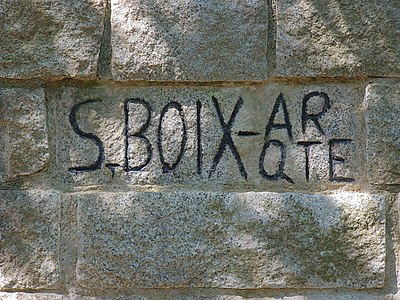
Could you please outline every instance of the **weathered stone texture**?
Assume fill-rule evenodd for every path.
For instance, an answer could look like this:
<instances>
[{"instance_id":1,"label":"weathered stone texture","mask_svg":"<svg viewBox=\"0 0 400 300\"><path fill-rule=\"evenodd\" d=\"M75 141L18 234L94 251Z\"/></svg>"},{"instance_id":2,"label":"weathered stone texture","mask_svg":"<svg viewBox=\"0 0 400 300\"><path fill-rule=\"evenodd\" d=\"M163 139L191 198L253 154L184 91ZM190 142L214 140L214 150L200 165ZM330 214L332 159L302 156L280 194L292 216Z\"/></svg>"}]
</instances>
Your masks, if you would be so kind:
<instances>
[{"instance_id":1,"label":"weathered stone texture","mask_svg":"<svg viewBox=\"0 0 400 300\"><path fill-rule=\"evenodd\" d=\"M60 194L54 191L31 190L27 191L8 191L2 190L0 196L0 289L12 290L13 289L49 289L59 287L60 271L58 257L59 222L60 204Z\"/></svg>"},{"instance_id":2,"label":"weathered stone texture","mask_svg":"<svg viewBox=\"0 0 400 300\"><path fill-rule=\"evenodd\" d=\"M139 294L135 293L133 295L91 296L66 295L45 293L24 293L20 292L14 293L0 293L0 300L166 300L164 299L173 300L248 300L249 298L253 300L343 300L381 300L383 299L398 300L400 295L386 294L383 292L366 290L362 291L355 290L341 291L330 291L324 292L320 290L311 290L303 291L298 295L280 296L285 293L278 290L275 296L262 296L262 293L254 293L247 291L237 292L242 295L233 295L230 290L216 292L212 290L206 291L202 288L201 291L192 290L192 292L182 291L178 289L156 289L143 291ZM270 291L265 294L274 294ZM258 295L253 297L248 295ZM289 294L295 294L294 292Z\"/></svg>"},{"instance_id":3,"label":"weathered stone texture","mask_svg":"<svg viewBox=\"0 0 400 300\"><path fill-rule=\"evenodd\" d=\"M235 81L248 80L263 80L266 74L267 32L267 1L263 0L241 1L224 1L142 0L111 0L112 55L112 74L116 80L173 80L212 81L231 80Z\"/></svg>"},{"instance_id":4,"label":"weathered stone texture","mask_svg":"<svg viewBox=\"0 0 400 300\"><path fill-rule=\"evenodd\" d=\"M336 85L330 84L300 85L270 84L259 88L122 88L99 88L83 89L65 88L57 105L57 163L64 168L61 174L78 185L108 184L188 184L192 186L204 184L210 187L251 187L257 189L274 187L295 188L326 189L336 184L351 184L359 179L360 153L359 137L361 133L360 121L362 117L359 107L363 97L363 87L359 85ZM71 111L74 118L75 131L71 122Z\"/></svg>"},{"instance_id":5,"label":"weathered stone texture","mask_svg":"<svg viewBox=\"0 0 400 300\"><path fill-rule=\"evenodd\" d=\"M84 300L82 299L89 300L94 300L97 298L91 298L81 297L73 295L74 296L69 296L53 293L48 293L40 292L42 293L14 292L8 292L10 293L2 292L4 293L0 293L0 299L3 300Z\"/></svg>"},{"instance_id":6,"label":"weathered stone texture","mask_svg":"<svg viewBox=\"0 0 400 300\"><path fill-rule=\"evenodd\" d=\"M312 0L277 0L277 9L276 74L280 76L356 76L360 75L389 76L400 76L400 2L396 0L373 1L367 2L363 0L348 1Z\"/></svg>"},{"instance_id":7,"label":"weathered stone texture","mask_svg":"<svg viewBox=\"0 0 400 300\"><path fill-rule=\"evenodd\" d=\"M48 140L46 120L45 93L42 88L31 89L19 88L2 88L0 91L0 138L1 142L0 147L0 181L4 181L8 178L12 178L18 175L28 175L41 170L45 165L49 157L48 148Z\"/></svg>"},{"instance_id":8,"label":"weathered stone texture","mask_svg":"<svg viewBox=\"0 0 400 300\"><path fill-rule=\"evenodd\" d=\"M367 144L367 163L369 179L370 183L377 184L400 184L400 90L400 84L391 84L372 84L367 87L365 96L366 112Z\"/></svg>"},{"instance_id":9,"label":"weathered stone texture","mask_svg":"<svg viewBox=\"0 0 400 300\"><path fill-rule=\"evenodd\" d=\"M310 195L291 193L282 194L272 193L227 193L181 192L127 193L101 193L77 194L79 247L77 270L77 280L82 287L102 290L117 289L168 287L274 288L292 287L303 288L363 288L382 287L384 283L385 263L385 223L384 200L382 196L352 193L340 193L328 195Z\"/></svg>"},{"instance_id":10,"label":"weathered stone texture","mask_svg":"<svg viewBox=\"0 0 400 300\"><path fill-rule=\"evenodd\" d=\"M97 62L103 30L104 6L103 0L13 0L1 0L0 5L0 78L18 78L77 77L95 77L97 69Z\"/></svg>"}]
</instances>

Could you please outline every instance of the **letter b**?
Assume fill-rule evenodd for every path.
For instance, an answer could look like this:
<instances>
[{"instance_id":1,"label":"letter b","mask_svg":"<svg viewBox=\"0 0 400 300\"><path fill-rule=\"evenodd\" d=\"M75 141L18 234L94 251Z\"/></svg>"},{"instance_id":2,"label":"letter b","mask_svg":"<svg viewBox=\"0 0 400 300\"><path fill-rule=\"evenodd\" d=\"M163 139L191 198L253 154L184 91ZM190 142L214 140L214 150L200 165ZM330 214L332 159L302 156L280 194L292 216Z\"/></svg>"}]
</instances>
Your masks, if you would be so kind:
<instances>
[{"instance_id":1,"label":"letter b","mask_svg":"<svg viewBox=\"0 0 400 300\"><path fill-rule=\"evenodd\" d=\"M149 164L151 160L153 152L151 144L147 137L144 136L145 131L148 129L150 123L151 117L151 113L152 109L148 102L142 99L136 98L134 99L127 99L124 104L125 124L125 164L124 168L126 172L133 171L139 171ZM133 137L144 142L146 149L147 154L145 158L142 163L134 162L137 164L131 167L130 162L129 151L130 141ZM130 128L133 124L133 120L131 120L131 115L130 113L132 110L131 106L136 105L142 106L144 108L146 115L144 123L137 130L132 133ZM140 115L143 110L138 110L135 112L139 112Z\"/></svg>"}]
</instances>

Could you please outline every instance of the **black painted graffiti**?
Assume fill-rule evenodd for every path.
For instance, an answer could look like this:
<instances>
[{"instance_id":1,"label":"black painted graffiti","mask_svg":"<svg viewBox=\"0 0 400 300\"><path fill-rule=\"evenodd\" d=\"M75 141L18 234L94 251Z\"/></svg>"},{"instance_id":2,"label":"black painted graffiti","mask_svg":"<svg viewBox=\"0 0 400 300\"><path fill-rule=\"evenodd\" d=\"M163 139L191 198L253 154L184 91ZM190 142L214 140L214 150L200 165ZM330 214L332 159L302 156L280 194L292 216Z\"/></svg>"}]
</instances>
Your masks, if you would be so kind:
<instances>
[{"instance_id":1,"label":"black painted graffiti","mask_svg":"<svg viewBox=\"0 0 400 300\"><path fill-rule=\"evenodd\" d=\"M202 138L201 129L201 112L202 106L201 102L197 99L196 106L196 132L197 152L197 174L201 175L202 170L202 166L203 154L201 136Z\"/></svg>"},{"instance_id":2,"label":"black painted graffiti","mask_svg":"<svg viewBox=\"0 0 400 300\"><path fill-rule=\"evenodd\" d=\"M264 143L264 146L261 153L259 161L259 171L263 178L264 178L271 181L276 181L280 179L284 179L289 182L293 184L294 184L294 182L289 176L284 173L284 171L286 160L286 153L285 146L281 141L275 140L269 140ZM267 151L271 146L274 146L279 148L280 154L280 159L278 163L278 170L272 175L268 174L264 167L264 163Z\"/></svg>"},{"instance_id":3,"label":"black painted graffiti","mask_svg":"<svg viewBox=\"0 0 400 300\"><path fill-rule=\"evenodd\" d=\"M184 158L188 140L188 126L183 106L175 101L168 102L161 110L156 133L156 143L152 143L150 131L153 109L149 102L140 98L130 98L125 100L123 108L124 112L124 134L125 144L123 165L116 163L107 163L103 166L109 169L114 177L116 169L121 168L126 172L139 172L147 168L153 159L154 145L156 145L162 172L165 173L174 172ZM291 172L287 165L288 145L282 141L271 137L275 131L282 130L287 136L287 140L292 144L303 147L305 160L304 169L306 182L310 182L311 174L311 153L315 147L326 143L322 141L314 140L293 142L293 129L285 97L281 92L277 97L265 127L263 144L258 159L258 174L267 181L273 181L284 180L294 185L294 180L289 176ZM232 131L236 120L244 103L243 97L239 97L234 106L227 121L223 116L229 112L222 112L219 100L212 95L211 100L222 136L216 146L216 151L212 157L211 165L207 173L209 179L214 175L223 156L229 150L227 155L232 155L236 162L240 176L247 181L248 175L244 163L232 136L234 134L239 138L245 138L259 135L259 132L244 130ZM302 133L306 131L309 121L315 126L319 133L325 136L325 132L321 124L321 120L331 107L330 99L326 93L314 91L305 95L302 100L301 119ZM84 139L90 140L97 146L98 154L96 161L86 166L76 166L68 169L73 172L83 172L101 169L105 159L104 146L100 138L94 134L83 131L80 127L77 120L77 113L82 106L100 102L100 99L89 99L73 106L69 116L69 120L74 132ZM327 160L329 167L329 181L336 182L354 182L355 178L343 176L337 166L347 162L339 148L352 143L352 139L331 139L326 142L329 149L329 156ZM195 107L195 120L194 129L196 137L193 143L196 148L196 168L195 173L202 175L204 164L202 121L203 103L197 99ZM168 146L169 152L174 146L177 151L172 158L165 153L170 137L163 130L166 122L181 132L179 137L174 140L174 144ZM323 108L316 112L311 106L310 101L312 97L314 101L321 101L317 106ZM168 120L169 113L175 113L179 118ZM135 142L144 145L143 149L131 145ZM135 159L140 151L140 157L139 161ZM278 118L278 114L284 117ZM267 165L272 166L268 170ZM133 148L136 152L131 153Z\"/></svg>"},{"instance_id":4,"label":"black painted graffiti","mask_svg":"<svg viewBox=\"0 0 400 300\"><path fill-rule=\"evenodd\" d=\"M304 146L305 156L305 166L306 180L308 183L310 176L309 163L310 151L310 147L313 145L323 144L319 141L300 141L296 143L299 145Z\"/></svg>"},{"instance_id":5,"label":"black painted graffiti","mask_svg":"<svg viewBox=\"0 0 400 300\"><path fill-rule=\"evenodd\" d=\"M145 100L138 98L133 99L127 99L124 106L125 124L125 165L124 167L126 172L135 171L141 171L144 167L148 165L152 158L153 152L151 144L148 138L144 136L144 134L148 128L151 120L151 115L152 109L149 103ZM129 142L130 138L137 138L144 141L146 146L147 156L146 160L140 165L132 166L129 165L129 157L128 153L129 149ZM147 113L146 120L141 126L137 132L130 133L129 123L129 108L132 104L136 104L140 105L144 107Z\"/></svg>"},{"instance_id":6,"label":"black painted graffiti","mask_svg":"<svg viewBox=\"0 0 400 300\"><path fill-rule=\"evenodd\" d=\"M284 98L282 92L277 98L277 99L274 105L273 110L268 123L265 130L265 140L267 140L268 139L272 129L286 129L289 139L291 140L293 139L292 132L292 126L290 120L285 98ZM275 119L280 107L281 105L283 110L284 116L284 123L275 123Z\"/></svg>"},{"instance_id":7,"label":"black painted graffiti","mask_svg":"<svg viewBox=\"0 0 400 300\"><path fill-rule=\"evenodd\" d=\"M231 134L231 130L236 117L239 111L243 104L243 100L240 96L228 121L226 124L224 119L217 100L214 96L212 98L218 117L221 126L223 131L223 136L220 143L217 153L214 157L213 162L211 169L209 173L209 179L215 171L216 167L220 161L221 157L228 145L238 165L240 173L243 178L247 180L247 176L248 176L243 163L234 143Z\"/></svg>"},{"instance_id":8,"label":"black painted graffiti","mask_svg":"<svg viewBox=\"0 0 400 300\"><path fill-rule=\"evenodd\" d=\"M261 133L250 131L239 131L235 133L239 136L255 136L260 134Z\"/></svg>"},{"instance_id":9,"label":"black painted graffiti","mask_svg":"<svg viewBox=\"0 0 400 300\"><path fill-rule=\"evenodd\" d=\"M268 122L265 129L264 141L264 145L260 155L259 162L259 172L263 178L272 181L276 181L280 179L283 179L293 184L295 182L287 175L284 172L286 161L286 147L281 141L277 140L269 140L270 134L272 130L286 129L289 140L293 141L292 128L285 98L284 98L282 93L280 93L277 98L274 105L273 109ZM264 163L267 151L272 146L278 147L280 152L280 159L278 163L278 169L272 176L265 170ZM279 111L281 106L283 111L284 117L284 123L275 123L276 116Z\"/></svg>"},{"instance_id":10,"label":"black painted graffiti","mask_svg":"<svg viewBox=\"0 0 400 300\"><path fill-rule=\"evenodd\" d=\"M344 163L345 159L337 154L336 154L335 150L335 146L342 144L349 144L353 141L350 139L332 139L330 140L329 141L329 180L331 181L344 182L354 182L355 180L356 179L350 177L338 176L335 171L335 165L340 163Z\"/></svg>"},{"instance_id":11,"label":"black painted graffiti","mask_svg":"<svg viewBox=\"0 0 400 300\"><path fill-rule=\"evenodd\" d=\"M104 146L100 138L95 135L91 133L87 133L81 130L78 124L77 119L77 113L81 106L102 101L99 99L90 99L85 101L84 101L73 106L70 113L69 118L70 123L74 132L84 139L88 139L93 141L97 145L98 149L98 156L96 161L92 164L88 166L84 166L72 167L68 169L73 172L84 171L93 171L101 168L102 163L105 159L104 154Z\"/></svg>"},{"instance_id":12,"label":"black painted graffiti","mask_svg":"<svg viewBox=\"0 0 400 300\"><path fill-rule=\"evenodd\" d=\"M185 121L182 106L178 103L173 101L167 104L163 109L161 113L158 130L157 134L158 148L163 172L166 173L175 169L181 160L184 152L187 140L187 133ZM162 122L165 116L169 109L176 109L179 113L182 123L182 137L180 145L180 151L177 158L175 162L171 164L165 161L162 143Z\"/></svg>"},{"instance_id":13,"label":"black painted graffiti","mask_svg":"<svg viewBox=\"0 0 400 300\"><path fill-rule=\"evenodd\" d=\"M330 100L327 94L323 92L319 92L315 91L307 94L304 96L302 104L302 132L305 133L306 129L307 121L309 120L313 121L315 125L319 131L322 135L325 135L325 133L321 126L319 122L319 120L330 108ZM308 110L308 101L314 97L319 97L323 99L324 103L323 102L323 107L321 111L317 113L309 113Z\"/></svg>"}]
</instances>

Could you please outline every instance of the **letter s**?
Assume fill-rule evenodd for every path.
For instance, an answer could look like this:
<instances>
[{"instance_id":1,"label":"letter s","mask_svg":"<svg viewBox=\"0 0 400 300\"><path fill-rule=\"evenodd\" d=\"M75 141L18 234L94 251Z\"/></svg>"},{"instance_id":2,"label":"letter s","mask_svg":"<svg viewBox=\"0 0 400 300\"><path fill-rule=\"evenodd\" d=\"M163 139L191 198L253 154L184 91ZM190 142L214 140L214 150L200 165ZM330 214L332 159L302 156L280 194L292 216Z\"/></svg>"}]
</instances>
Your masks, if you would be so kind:
<instances>
[{"instance_id":1,"label":"letter s","mask_svg":"<svg viewBox=\"0 0 400 300\"><path fill-rule=\"evenodd\" d=\"M99 154L97 160L92 164L88 166L81 166L69 168L69 171L93 171L101 168L101 165L104 160L104 146L101 140L95 135L91 133L86 133L80 129L76 119L76 115L81 106L91 103L100 102L102 101L99 99L91 99L74 105L71 110L69 117L69 120L74 132L78 134L82 138L91 140L98 146Z\"/></svg>"}]
</instances>

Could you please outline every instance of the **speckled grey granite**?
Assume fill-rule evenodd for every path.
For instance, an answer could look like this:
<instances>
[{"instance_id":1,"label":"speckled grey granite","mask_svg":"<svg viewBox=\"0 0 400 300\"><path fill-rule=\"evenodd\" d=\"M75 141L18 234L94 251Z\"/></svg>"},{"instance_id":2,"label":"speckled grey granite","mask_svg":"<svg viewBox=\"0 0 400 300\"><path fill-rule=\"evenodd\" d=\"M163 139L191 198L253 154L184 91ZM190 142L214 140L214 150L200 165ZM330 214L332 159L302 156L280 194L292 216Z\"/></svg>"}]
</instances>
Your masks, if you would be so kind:
<instances>
[{"instance_id":1,"label":"speckled grey granite","mask_svg":"<svg viewBox=\"0 0 400 300\"><path fill-rule=\"evenodd\" d=\"M43 169L49 158L48 139L47 122L46 118L45 93L43 88L0 88L0 181L14 178L19 175L30 175Z\"/></svg>"},{"instance_id":2,"label":"speckled grey granite","mask_svg":"<svg viewBox=\"0 0 400 300\"><path fill-rule=\"evenodd\" d=\"M369 181L374 184L400 184L400 83L395 84L372 84L367 87L365 96L366 114L367 146L367 161Z\"/></svg>"},{"instance_id":3,"label":"speckled grey granite","mask_svg":"<svg viewBox=\"0 0 400 300\"><path fill-rule=\"evenodd\" d=\"M20 79L43 78L55 79L64 77L95 78L97 70L97 62L100 50L101 39L103 32L103 24L105 5L105 1L101 0L1 0L0 5L0 78L16 78Z\"/></svg>"},{"instance_id":4,"label":"speckled grey granite","mask_svg":"<svg viewBox=\"0 0 400 300\"><path fill-rule=\"evenodd\" d=\"M143 0L111 0L112 72L113 78L117 80L165 80L172 81L176 80L195 81L223 81L262 80L266 78L267 66L267 51L268 9L266 0L225 1Z\"/></svg>"},{"instance_id":5,"label":"speckled grey granite","mask_svg":"<svg viewBox=\"0 0 400 300\"><path fill-rule=\"evenodd\" d=\"M61 272L58 249L59 245L59 225L61 198L59 193L55 191L32 190L26 191L10 191L0 190L0 290L24 290L53 289L60 288Z\"/></svg>"},{"instance_id":6,"label":"speckled grey granite","mask_svg":"<svg viewBox=\"0 0 400 300\"><path fill-rule=\"evenodd\" d=\"M340 193L325 195L310 195L294 193L226 193L182 192L122 193L84 193L75 195L78 205L78 233L79 247L76 274L79 285L85 289L104 290L114 289L120 291L132 288L214 287L247 289L256 288L370 288L383 286L385 275L385 221L384 196L353 193Z\"/></svg>"},{"instance_id":7,"label":"speckled grey granite","mask_svg":"<svg viewBox=\"0 0 400 300\"><path fill-rule=\"evenodd\" d=\"M307 188L318 190L356 183L363 174L359 170L361 162L359 138L363 113L360 109L364 88L358 84L309 84L289 85L272 83L262 87L216 88L148 87L144 88L126 87L112 88L102 87L85 89L69 88L64 89L56 106L57 140L57 165L63 169L60 173L73 185L113 184L181 184L236 187L271 188L282 187L286 189Z\"/></svg>"},{"instance_id":8,"label":"speckled grey granite","mask_svg":"<svg viewBox=\"0 0 400 300\"><path fill-rule=\"evenodd\" d=\"M370 1L358 0L347 1L343 0L337 1L323 0L276 0L276 28L277 32L276 47L276 76L377 76L400 76L400 2L396 0Z\"/></svg>"}]
</instances>

